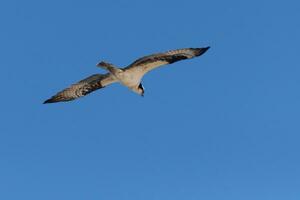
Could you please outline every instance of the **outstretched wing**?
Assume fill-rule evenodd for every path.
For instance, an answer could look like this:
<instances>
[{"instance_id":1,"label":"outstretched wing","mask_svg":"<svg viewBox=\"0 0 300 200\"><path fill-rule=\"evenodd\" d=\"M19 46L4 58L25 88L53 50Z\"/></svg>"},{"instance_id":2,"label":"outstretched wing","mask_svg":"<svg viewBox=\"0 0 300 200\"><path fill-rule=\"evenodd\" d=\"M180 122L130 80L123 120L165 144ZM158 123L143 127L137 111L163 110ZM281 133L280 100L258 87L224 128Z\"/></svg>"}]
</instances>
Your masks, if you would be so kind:
<instances>
[{"instance_id":1,"label":"outstretched wing","mask_svg":"<svg viewBox=\"0 0 300 200\"><path fill-rule=\"evenodd\" d=\"M137 68L141 69L141 70L144 74L151 70L152 70L160 66L173 63L181 60L193 58L201 55L207 51L210 47L207 47L203 48L187 48L168 51L164 53L160 53L147 56L141 58L135 61L127 67L123 69L128 70L133 70Z\"/></svg>"},{"instance_id":2,"label":"outstretched wing","mask_svg":"<svg viewBox=\"0 0 300 200\"><path fill-rule=\"evenodd\" d=\"M70 86L70 87L63 90L57 93L57 94L53 96L49 99L44 102L44 104L47 103L53 103L65 101L70 101L86 95L96 90L104 87L108 85L117 81L112 75L108 74L94 74L82 80L77 83Z\"/></svg>"}]
</instances>

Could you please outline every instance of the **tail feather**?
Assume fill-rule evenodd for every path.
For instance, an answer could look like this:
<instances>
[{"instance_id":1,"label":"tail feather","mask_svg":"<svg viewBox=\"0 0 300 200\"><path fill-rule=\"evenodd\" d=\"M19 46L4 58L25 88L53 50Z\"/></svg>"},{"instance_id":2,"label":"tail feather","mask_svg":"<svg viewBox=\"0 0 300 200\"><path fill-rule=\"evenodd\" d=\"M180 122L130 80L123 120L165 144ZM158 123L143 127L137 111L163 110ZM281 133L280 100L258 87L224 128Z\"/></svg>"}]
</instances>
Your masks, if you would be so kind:
<instances>
[{"instance_id":1,"label":"tail feather","mask_svg":"<svg viewBox=\"0 0 300 200\"><path fill-rule=\"evenodd\" d=\"M114 67L114 65L110 63L104 62L106 61L102 61L100 62L96 65L96 66L106 69L108 69L112 67Z\"/></svg>"},{"instance_id":2,"label":"tail feather","mask_svg":"<svg viewBox=\"0 0 300 200\"><path fill-rule=\"evenodd\" d=\"M100 67L108 71L113 74L116 74L114 73L118 72L123 70L110 63L104 62L106 61L102 61L100 62L96 65L96 66Z\"/></svg>"}]
</instances>

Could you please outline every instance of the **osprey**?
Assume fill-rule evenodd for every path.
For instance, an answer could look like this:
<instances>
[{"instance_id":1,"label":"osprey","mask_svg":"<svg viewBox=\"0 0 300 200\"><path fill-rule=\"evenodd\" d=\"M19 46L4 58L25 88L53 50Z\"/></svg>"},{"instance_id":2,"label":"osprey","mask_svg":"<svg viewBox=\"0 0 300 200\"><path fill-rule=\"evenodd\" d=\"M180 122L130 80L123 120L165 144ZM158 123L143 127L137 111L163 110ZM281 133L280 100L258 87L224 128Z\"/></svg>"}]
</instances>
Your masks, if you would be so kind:
<instances>
[{"instance_id":1,"label":"osprey","mask_svg":"<svg viewBox=\"0 0 300 200\"><path fill-rule=\"evenodd\" d=\"M173 63L181 60L193 58L201 55L207 51L211 47L206 47L202 48L186 48L168 51L164 53L160 53L154 54L147 56L138 59L128 66L124 68L119 68L109 63L103 61L97 64L97 66L103 68L109 72L105 74L95 74L88 77L82 80L59 92L43 103L50 103L70 101L86 95L94 91L105 87L113 83L118 82L127 87L134 92L135 92L142 96L144 95L144 89L141 81L144 75L148 72L160 66Z\"/></svg>"}]
</instances>

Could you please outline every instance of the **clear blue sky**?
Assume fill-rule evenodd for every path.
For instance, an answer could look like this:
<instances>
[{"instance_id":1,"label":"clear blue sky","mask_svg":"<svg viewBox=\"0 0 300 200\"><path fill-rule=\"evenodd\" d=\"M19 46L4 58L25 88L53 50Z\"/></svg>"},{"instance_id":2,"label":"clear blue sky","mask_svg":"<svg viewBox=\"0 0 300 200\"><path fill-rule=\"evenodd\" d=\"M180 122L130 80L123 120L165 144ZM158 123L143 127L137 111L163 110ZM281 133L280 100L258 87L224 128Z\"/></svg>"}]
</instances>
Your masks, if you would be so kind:
<instances>
[{"instance_id":1,"label":"clear blue sky","mask_svg":"<svg viewBox=\"0 0 300 200\"><path fill-rule=\"evenodd\" d=\"M0 4L1 103L0 124L0 200L67 200L125 199L134 200L228 200L300 200L300 103L300 64L299 59L300 37L300 3L296 1L263 0L243 1L234 0L222 1L180 0L123 1L119 0L83 1L40 1L2 0ZM104 72L94 66L98 61L105 60L124 67L140 56L177 48L208 46L212 48L202 57L177 63L150 73L143 80L146 90L144 99L117 84L78 100L67 103L43 105L43 101L65 87L91 74Z\"/></svg>"}]
</instances>

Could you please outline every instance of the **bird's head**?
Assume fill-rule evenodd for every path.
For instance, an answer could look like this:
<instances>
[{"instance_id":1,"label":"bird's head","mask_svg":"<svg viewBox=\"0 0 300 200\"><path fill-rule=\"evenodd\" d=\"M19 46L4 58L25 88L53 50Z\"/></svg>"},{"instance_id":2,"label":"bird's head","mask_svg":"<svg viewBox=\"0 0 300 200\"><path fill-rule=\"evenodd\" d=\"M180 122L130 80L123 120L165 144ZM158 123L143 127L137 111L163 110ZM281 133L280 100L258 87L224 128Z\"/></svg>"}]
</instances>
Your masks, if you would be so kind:
<instances>
[{"instance_id":1,"label":"bird's head","mask_svg":"<svg viewBox=\"0 0 300 200\"><path fill-rule=\"evenodd\" d=\"M144 88L141 82L138 87L137 92L139 94L143 97L144 97Z\"/></svg>"}]
</instances>

